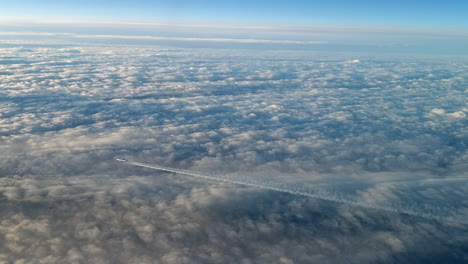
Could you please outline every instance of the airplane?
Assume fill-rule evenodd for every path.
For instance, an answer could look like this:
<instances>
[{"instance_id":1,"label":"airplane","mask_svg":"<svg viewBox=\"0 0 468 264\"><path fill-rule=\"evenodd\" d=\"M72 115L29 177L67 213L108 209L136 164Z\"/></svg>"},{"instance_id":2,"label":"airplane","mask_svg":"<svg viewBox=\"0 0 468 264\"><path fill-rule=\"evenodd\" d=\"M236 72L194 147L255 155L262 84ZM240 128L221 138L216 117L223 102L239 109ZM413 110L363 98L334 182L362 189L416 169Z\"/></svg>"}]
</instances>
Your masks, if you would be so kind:
<instances>
[{"instance_id":1,"label":"airplane","mask_svg":"<svg viewBox=\"0 0 468 264\"><path fill-rule=\"evenodd\" d=\"M126 162L129 160L126 158L116 158L117 161L122 162Z\"/></svg>"}]
</instances>

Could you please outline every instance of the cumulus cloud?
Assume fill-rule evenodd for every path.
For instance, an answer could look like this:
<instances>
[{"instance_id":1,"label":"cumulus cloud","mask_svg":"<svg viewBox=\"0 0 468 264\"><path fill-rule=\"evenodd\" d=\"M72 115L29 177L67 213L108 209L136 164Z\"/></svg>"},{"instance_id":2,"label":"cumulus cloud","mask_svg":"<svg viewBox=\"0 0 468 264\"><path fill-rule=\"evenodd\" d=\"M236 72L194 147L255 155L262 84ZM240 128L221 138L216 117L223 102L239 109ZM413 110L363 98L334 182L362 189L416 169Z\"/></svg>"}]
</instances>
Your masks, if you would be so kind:
<instances>
[{"instance_id":1,"label":"cumulus cloud","mask_svg":"<svg viewBox=\"0 0 468 264\"><path fill-rule=\"evenodd\" d=\"M467 117L466 113L463 110L450 113L446 113L444 109L443 109L436 108L432 109L430 113L434 116L438 116L447 118L458 119L463 119Z\"/></svg>"},{"instance_id":2,"label":"cumulus cloud","mask_svg":"<svg viewBox=\"0 0 468 264\"><path fill-rule=\"evenodd\" d=\"M0 51L0 201L0 261L24 263L208 263L369 263L462 262L466 260L467 172L466 65L442 59L436 63L400 58L374 58L357 54L334 55L293 50L226 50L203 48L198 49L162 46L25 45L21 47L3 46ZM321 189L329 194L378 205L417 209L435 216L439 221L401 214L345 205L225 184L203 182L169 174L122 166L113 161L114 156L130 156L135 160L231 177Z\"/></svg>"},{"instance_id":3,"label":"cumulus cloud","mask_svg":"<svg viewBox=\"0 0 468 264\"><path fill-rule=\"evenodd\" d=\"M179 179L184 184L176 184L174 180L164 176L152 177L133 176L117 179L106 174L90 177L31 178L13 177L2 182L1 189L6 188L21 193L21 196L3 201L2 218L0 225L0 236L5 242L2 247L4 261L23 260L27 262L38 259L42 262L67 263L77 262L126 263L132 262L149 263L222 263L227 261L252 263L275 262L280 258L285 263L322 261L326 263L339 263L347 259L354 263L400 260L408 261L407 257L422 262L429 259L425 254L419 255L420 248L429 247L433 250L434 257L439 258L448 253L463 254L462 242L466 242L466 238L457 228L438 225L436 231L430 222L401 217L385 213L323 203L316 200L309 200L271 192L260 192L254 189L241 189L215 184L208 185ZM428 232L444 239L443 245L426 240ZM368 225L373 225L374 231L368 230ZM458 261L452 255L451 260Z\"/></svg>"}]
</instances>

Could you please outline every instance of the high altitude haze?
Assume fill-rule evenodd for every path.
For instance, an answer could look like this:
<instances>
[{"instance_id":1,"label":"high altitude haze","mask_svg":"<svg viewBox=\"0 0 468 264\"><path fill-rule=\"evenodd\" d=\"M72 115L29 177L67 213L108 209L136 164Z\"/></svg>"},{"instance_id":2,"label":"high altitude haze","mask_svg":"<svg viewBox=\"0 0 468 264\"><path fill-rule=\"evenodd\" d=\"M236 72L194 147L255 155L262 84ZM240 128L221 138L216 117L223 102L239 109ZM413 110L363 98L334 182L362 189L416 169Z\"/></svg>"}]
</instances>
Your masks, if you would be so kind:
<instances>
[{"instance_id":1,"label":"high altitude haze","mask_svg":"<svg viewBox=\"0 0 468 264\"><path fill-rule=\"evenodd\" d=\"M206 1L0 1L0 29L3 34L51 33L97 35L119 35L165 37L249 39L319 42L339 45L331 48L341 50L343 45L351 45L351 51L381 48L384 53L387 47L396 47L392 52L426 53L468 55L468 23L465 12L468 8L466 1L289 1Z\"/></svg>"},{"instance_id":2,"label":"high altitude haze","mask_svg":"<svg viewBox=\"0 0 468 264\"><path fill-rule=\"evenodd\" d=\"M280 1L272 0L246 1L248 0L232 1L200 0L202 1L184 0L172 1L168 0L158 1L141 0L133 1L112 1L108 0L98 1L60 1L56 0L32 1L19 0L17 1L0 1L2 8L0 12L2 17L9 16L19 19L24 18L75 18L144 21L182 21L194 23L207 22L216 22L248 24L252 23L261 24L333 24L371 26L385 26L468 27L468 21L465 14L468 6L467 1L433 1L405 1L339 0L335 1L319 0L308 1L304 0Z\"/></svg>"}]
</instances>

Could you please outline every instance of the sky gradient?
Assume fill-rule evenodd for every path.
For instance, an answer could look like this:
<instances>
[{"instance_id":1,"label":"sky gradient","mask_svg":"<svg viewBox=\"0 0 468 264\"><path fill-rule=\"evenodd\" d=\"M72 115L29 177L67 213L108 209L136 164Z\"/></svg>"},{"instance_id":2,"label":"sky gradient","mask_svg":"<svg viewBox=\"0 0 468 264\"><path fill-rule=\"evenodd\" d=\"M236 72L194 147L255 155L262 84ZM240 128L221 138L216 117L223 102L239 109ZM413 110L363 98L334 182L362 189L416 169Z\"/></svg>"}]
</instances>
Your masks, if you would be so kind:
<instances>
[{"instance_id":1,"label":"sky gradient","mask_svg":"<svg viewBox=\"0 0 468 264\"><path fill-rule=\"evenodd\" d=\"M181 1L110 1L106 0L98 1L32 1L21 0L17 1L0 1L1 7L0 16L5 18L24 19L30 18L51 19L61 18L136 21L146 21L159 22L164 21L198 23L270 24L304 24L313 25L320 24L382 26L417 27L447 27L464 28L468 27L468 20L465 15L468 8L468 2L464 1L372 1L368 0L360 1L353 0L349 1L340 0L332 1L305 1L301 0L285 1L268 1L264 0L254 1L241 0L237 1L217 1L211 0L191 1L187 0Z\"/></svg>"}]
</instances>

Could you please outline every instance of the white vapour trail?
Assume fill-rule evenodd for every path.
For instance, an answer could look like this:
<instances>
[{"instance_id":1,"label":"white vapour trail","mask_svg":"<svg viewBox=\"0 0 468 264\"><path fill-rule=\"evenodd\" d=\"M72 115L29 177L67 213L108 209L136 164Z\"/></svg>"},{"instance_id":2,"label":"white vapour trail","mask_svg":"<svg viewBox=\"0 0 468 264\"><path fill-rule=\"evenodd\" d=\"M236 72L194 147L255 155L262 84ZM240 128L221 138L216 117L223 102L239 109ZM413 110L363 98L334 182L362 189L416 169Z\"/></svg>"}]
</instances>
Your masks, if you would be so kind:
<instances>
[{"instance_id":1,"label":"white vapour trail","mask_svg":"<svg viewBox=\"0 0 468 264\"><path fill-rule=\"evenodd\" d=\"M443 222L448 222L460 224L467 224L463 221L459 221L450 217L443 217L436 213L423 212L417 208L406 208L400 205L382 205L370 203L362 201L356 201L338 194L326 191L304 188L304 187L284 185L272 182L259 182L243 179L236 179L224 178L219 176L209 175L199 173L186 170L157 165L153 165L132 161L128 161L125 159L116 159L119 161L132 165L152 169L169 172L186 175L199 178L215 181L236 184L287 193L309 197L315 198L323 200L341 203L353 206L374 209L420 217L437 220Z\"/></svg>"}]
</instances>

